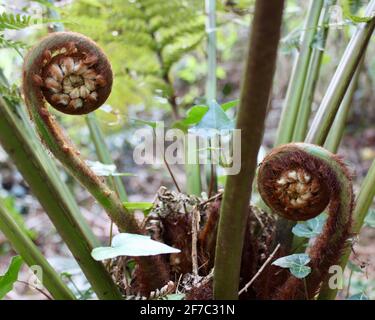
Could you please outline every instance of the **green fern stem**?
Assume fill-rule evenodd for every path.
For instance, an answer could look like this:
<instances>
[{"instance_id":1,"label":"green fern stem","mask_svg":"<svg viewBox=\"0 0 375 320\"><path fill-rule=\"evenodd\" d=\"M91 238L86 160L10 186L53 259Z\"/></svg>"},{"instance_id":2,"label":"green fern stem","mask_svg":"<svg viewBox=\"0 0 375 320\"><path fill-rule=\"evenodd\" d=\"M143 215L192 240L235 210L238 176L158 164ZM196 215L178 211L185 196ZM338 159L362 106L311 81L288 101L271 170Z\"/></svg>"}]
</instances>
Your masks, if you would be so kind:
<instances>
[{"instance_id":1,"label":"green fern stem","mask_svg":"<svg viewBox=\"0 0 375 320\"><path fill-rule=\"evenodd\" d=\"M36 266L41 267L43 272L42 277L39 279L42 283L56 300L74 300L76 299L74 295L62 280L56 271L51 266L41 253L38 248L24 232L12 217L10 213L6 209L2 199L0 197L0 229L8 239L14 249L18 252L29 267Z\"/></svg>"},{"instance_id":2,"label":"green fern stem","mask_svg":"<svg viewBox=\"0 0 375 320\"><path fill-rule=\"evenodd\" d=\"M323 145L336 116L338 110L357 68L360 64L372 35L375 28L375 18L374 14L375 10L375 0L371 0L367 6L365 13L365 16L372 17L368 22L360 23L350 41L344 53L333 77L327 89L317 112L311 124L310 128L306 137L305 142L321 145Z\"/></svg>"},{"instance_id":3,"label":"green fern stem","mask_svg":"<svg viewBox=\"0 0 375 320\"><path fill-rule=\"evenodd\" d=\"M316 34L319 21L324 2L323 0L311 0L310 3L303 34L302 40L301 52L299 53L294 65L292 74L285 100L280 121L279 123L275 146L291 142L293 137L293 132L295 129L296 121L299 110L309 66L311 55L313 49L312 45Z\"/></svg>"},{"instance_id":4,"label":"green fern stem","mask_svg":"<svg viewBox=\"0 0 375 320\"><path fill-rule=\"evenodd\" d=\"M60 235L71 251L91 285L94 291L100 299L121 299L121 295L102 263L95 261L91 256L92 249L99 243L80 214L78 207L72 199L72 197L64 185L59 179L58 171L51 160L46 153L42 153L41 146L31 126L28 122L20 121L16 112L12 110L15 106L10 107L0 96L0 142L25 179L35 195L45 210Z\"/></svg>"},{"instance_id":5,"label":"green fern stem","mask_svg":"<svg viewBox=\"0 0 375 320\"><path fill-rule=\"evenodd\" d=\"M337 264L347 246L346 241L350 234L354 199L351 180L347 169L338 157L319 146L303 143L292 143L275 148L264 160L260 166L258 177L258 188L263 199L272 211L286 219L295 221L311 219L325 210L327 206L329 216L322 232L308 251L311 260L310 265L313 271L306 279L307 291L303 280L298 279L291 275L286 280L276 291L273 298L280 299L312 299L318 291L321 284L327 277L330 266Z\"/></svg>"}]
</instances>

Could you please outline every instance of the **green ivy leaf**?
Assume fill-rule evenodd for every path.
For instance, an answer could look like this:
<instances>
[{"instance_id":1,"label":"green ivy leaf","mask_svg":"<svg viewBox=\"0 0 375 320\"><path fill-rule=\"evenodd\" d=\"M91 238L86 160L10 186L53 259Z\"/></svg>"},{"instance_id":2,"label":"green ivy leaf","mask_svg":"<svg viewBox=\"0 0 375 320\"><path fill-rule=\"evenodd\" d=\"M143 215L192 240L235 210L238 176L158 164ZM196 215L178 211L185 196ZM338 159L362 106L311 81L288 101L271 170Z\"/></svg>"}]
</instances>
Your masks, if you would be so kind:
<instances>
[{"instance_id":1,"label":"green ivy leaf","mask_svg":"<svg viewBox=\"0 0 375 320\"><path fill-rule=\"evenodd\" d=\"M98 161L92 161L86 160L86 163L97 176L134 176L134 174L130 173L120 173L116 172L117 169L115 164L105 164Z\"/></svg>"},{"instance_id":2,"label":"green ivy leaf","mask_svg":"<svg viewBox=\"0 0 375 320\"><path fill-rule=\"evenodd\" d=\"M7 271L2 275L0 277L0 299L1 299L9 292L13 289L13 286L15 282L16 282L18 278L18 274L23 263L22 257L18 256L14 256L16 257L13 257Z\"/></svg>"},{"instance_id":3,"label":"green ivy leaf","mask_svg":"<svg viewBox=\"0 0 375 320\"><path fill-rule=\"evenodd\" d=\"M365 221L364 220L365 224L365 225L370 227L375 228L375 209L370 209L366 216Z\"/></svg>"},{"instance_id":4,"label":"green ivy leaf","mask_svg":"<svg viewBox=\"0 0 375 320\"><path fill-rule=\"evenodd\" d=\"M210 108L206 105L197 105L192 107L187 111L185 118L179 121L174 124L174 127L180 128L186 131L187 131L190 126L198 124L203 118L206 114ZM224 111L225 112L237 106L239 102L239 99L234 100L222 104L221 107Z\"/></svg>"},{"instance_id":5,"label":"green ivy leaf","mask_svg":"<svg viewBox=\"0 0 375 320\"><path fill-rule=\"evenodd\" d=\"M207 112L209 108L207 105L197 105L195 106L194 106L187 111L185 119L184 119L180 122L187 126L192 125L199 123Z\"/></svg>"},{"instance_id":6,"label":"green ivy leaf","mask_svg":"<svg viewBox=\"0 0 375 320\"><path fill-rule=\"evenodd\" d=\"M292 232L295 235L299 237L308 238L313 238L319 235L322 231L324 225L327 219L328 215L324 213L312 219L299 223L293 227Z\"/></svg>"},{"instance_id":7,"label":"green ivy leaf","mask_svg":"<svg viewBox=\"0 0 375 320\"><path fill-rule=\"evenodd\" d=\"M185 298L185 294L170 294L165 297L167 301L168 300L183 300Z\"/></svg>"},{"instance_id":8,"label":"green ivy leaf","mask_svg":"<svg viewBox=\"0 0 375 320\"><path fill-rule=\"evenodd\" d=\"M347 265L350 270L354 272L364 273L363 272L363 270L351 261L349 260Z\"/></svg>"},{"instance_id":9,"label":"green ivy leaf","mask_svg":"<svg viewBox=\"0 0 375 320\"><path fill-rule=\"evenodd\" d=\"M233 120L229 119L225 112L216 101L211 101L209 104L209 109L205 114L202 119L196 126L191 129L195 131L203 129L205 135L210 136L213 130L217 131L223 130L234 129L234 124Z\"/></svg>"},{"instance_id":10,"label":"green ivy leaf","mask_svg":"<svg viewBox=\"0 0 375 320\"><path fill-rule=\"evenodd\" d=\"M120 256L149 256L162 254L179 253L180 249L176 249L157 241L151 239L151 237L142 235L126 233L121 233L112 238L112 246L108 247L98 247L93 250L91 254L94 259L98 261L114 258Z\"/></svg>"},{"instance_id":11,"label":"green ivy leaf","mask_svg":"<svg viewBox=\"0 0 375 320\"><path fill-rule=\"evenodd\" d=\"M305 278L311 272L311 268L307 265L310 261L310 257L306 254L293 254L288 256L282 257L274 261L272 264L280 267L289 269L293 276L300 279Z\"/></svg>"},{"instance_id":12,"label":"green ivy leaf","mask_svg":"<svg viewBox=\"0 0 375 320\"><path fill-rule=\"evenodd\" d=\"M144 212L147 213L153 208L153 203L147 202L124 202L123 204L126 209L130 211L134 211L139 210Z\"/></svg>"},{"instance_id":13,"label":"green ivy leaf","mask_svg":"<svg viewBox=\"0 0 375 320\"><path fill-rule=\"evenodd\" d=\"M347 300L369 300L369 299L366 295L365 293L360 293L353 295L348 298Z\"/></svg>"},{"instance_id":14,"label":"green ivy leaf","mask_svg":"<svg viewBox=\"0 0 375 320\"><path fill-rule=\"evenodd\" d=\"M239 99L237 99L235 100L229 101L225 103L224 102L221 106L224 111L227 111L232 108L237 107L239 103Z\"/></svg>"}]
</instances>

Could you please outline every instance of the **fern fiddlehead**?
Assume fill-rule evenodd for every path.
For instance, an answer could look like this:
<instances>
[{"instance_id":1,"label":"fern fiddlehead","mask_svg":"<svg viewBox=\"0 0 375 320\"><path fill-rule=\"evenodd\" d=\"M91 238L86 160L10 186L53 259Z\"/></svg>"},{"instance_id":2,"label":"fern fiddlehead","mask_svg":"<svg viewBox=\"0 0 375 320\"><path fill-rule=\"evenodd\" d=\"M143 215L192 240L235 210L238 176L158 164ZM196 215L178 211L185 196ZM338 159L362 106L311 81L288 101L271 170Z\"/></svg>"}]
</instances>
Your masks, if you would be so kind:
<instances>
[{"instance_id":1,"label":"fern fiddlehead","mask_svg":"<svg viewBox=\"0 0 375 320\"><path fill-rule=\"evenodd\" d=\"M322 232L308 251L311 260L310 264L312 272L306 279L306 289L303 280L290 276L276 291L273 298L280 299L312 299L319 289L322 281L327 277L329 267L337 263L343 250L346 246L346 241L350 235L351 221L354 200L351 179L347 169L338 157L326 150L318 146L302 143L292 143L275 148L264 160L260 165L258 179L259 192L266 203L276 214L291 220L307 220L319 215L326 207L329 216Z\"/></svg>"},{"instance_id":2,"label":"fern fiddlehead","mask_svg":"<svg viewBox=\"0 0 375 320\"><path fill-rule=\"evenodd\" d=\"M118 227L122 231L133 233L143 233L134 217L125 208L116 194L91 170L80 156L80 152L65 135L62 129L48 109L48 103L59 111L69 114L78 115L88 113L96 109L105 102L111 90L112 80L112 73L110 65L102 50L90 39L78 33L66 32L58 32L50 35L41 40L28 54L24 61L23 80L23 89L25 100L31 117L43 142L54 155L70 172L96 199L103 207L111 219ZM141 281L141 292L146 294L150 291L161 287L168 281L166 268L161 265L161 260L157 257L149 258L139 258L138 262L141 270L139 277Z\"/></svg>"},{"instance_id":3,"label":"fern fiddlehead","mask_svg":"<svg viewBox=\"0 0 375 320\"><path fill-rule=\"evenodd\" d=\"M36 125L39 134L43 142L62 163L93 195L106 210L113 221L120 229L135 233L139 232L137 225L130 214L125 210L113 191L109 189L105 183L95 175L80 156L78 151L63 133L63 131L49 111L47 102L60 111L71 114L81 114L90 112L99 107L107 98L111 90L112 76L109 63L104 54L91 40L80 34L67 32L58 32L50 35L41 40L28 54L24 61L23 80L23 93L32 119ZM80 95L87 92L84 88L90 91L85 99Z\"/></svg>"}]
</instances>

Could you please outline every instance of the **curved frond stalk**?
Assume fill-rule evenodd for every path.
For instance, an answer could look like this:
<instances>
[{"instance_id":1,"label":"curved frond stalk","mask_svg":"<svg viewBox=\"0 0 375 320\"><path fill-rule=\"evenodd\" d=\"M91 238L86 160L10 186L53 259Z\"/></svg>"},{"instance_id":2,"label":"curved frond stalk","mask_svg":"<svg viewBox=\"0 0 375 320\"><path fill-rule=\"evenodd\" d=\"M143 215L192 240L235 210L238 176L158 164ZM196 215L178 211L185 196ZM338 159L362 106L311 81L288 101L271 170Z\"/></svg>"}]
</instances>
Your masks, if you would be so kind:
<instances>
[{"instance_id":1,"label":"curved frond stalk","mask_svg":"<svg viewBox=\"0 0 375 320\"><path fill-rule=\"evenodd\" d=\"M239 111L236 128L241 130L241 169L239 174L228 176L225 188L219 224L215 256L214 275L214 293L215 299L237 299L240 273L241 259L250 196L257 163L257 157L263 134L265 117L271 89L277 54L284 4L283 0L266 1L258 0L256 4L254 18L251 29L250 45L244 75Z\"/></svg>"},{"instance_id":2,"label":"curved frond stalk","mask_svg":"<svg viewBox=\"0 0 375 320\"><path fill-rule=\"evenodd\" d=\"M81 157L79 152L67 138L53 116L49 113L47 102L52 102L53 106L66 113L77 114L87 113L100 106L105 100L110 92L112 79L109 64L103 53L91 40L79 34L66 32L58 32L50 35L41 40L29 53L25 60L24 67L23 89L26 103L33 121L43 142L80 183L84 185L104 208L113 221L120 229L139 234L139 229L133 217L124 207L113 191L100 179L96 176ZM68 101L54 100L53 92L60 90L65 91L65 78L71 78L71 73L75 77L79 77L76 70L80 64L94 77L101 75L100 70L110 74L100 78L106 78L105 87L99 88L97 100L93 101L86 98L81 107L77 107L73 102L82 98L73 99L76 92L70 91ZM67 92L72 87L76 88L75 83L69 82ZM81 56L75 59L76 52L80 52ZM97 67L90 71L89 64ZM87 78L76 79L85 82ZM91 62L86 66L84 60ZM99 65L103 59L104 66ZM103 90L102 97L99 90ZM65 69L68 75L65 77Z\"/></svg>"},{"instance_id":3,"label":"curved frond stalk","mask_svg":"<svg viewBox=\"0 0 375 320\"><path fill-rule=\"evenodd\" d=\"M42 270L42 278L39 279L46 288L56 300L74 300L76 299L74 295L40 252L37 247L19 226L7 211L0 197L0 229L4 234L15 250L19 254L29 267L36 266L40 267Z\"/></svg>"},{"instance_id":4,"label":"curved frond stalk","mask_svg":"<svg viewBox=\"0 0 375 320\"><path fill-rule=\"evenodd\" d=\"M94 113L91 113L86 116L86 122L89 128L92 141L93 141L95 146L97 155L100 161L105 164L114 164L111 156L105 141L103 133L98 122L97 118ZM121 177L117 176L112 176L108 181L117 193L121 201L124 202L128 201L128 199L125 187L121 179Z\"/></svg>"},{"instance_id":5,"label":"curved frond stalk","mask_svg":"<svg viewBox=\"0 0 375 320\"><path fill-rule=\"evenodd\" d=\"M275 148L264 160L260 165L258 177L258 189L264 201L277 214L294 221L310 219L320 214L327 207L329 216L322 232L308 251L311 260L310 264L312 271L306 278L306 289L303 280L290 275L282 286L278 287L273 298L278 299L312 299L318 291L322 282L326 279L329 267L338 263L341 255L347 246L347 240L350 235L354 199L351 180L348 170L337 156L318 146L302 143L292 143Z\"/></svg>"},{"instance_id":6,"label":"curved frond stalk","mask_svg":"<svg viewBox=\"0 0 375 320\"><path fill-rule=\"evenodd\" d=\"M66 32L56 32L42 39L28 54L24 62L23 83L23 89L25 98L31 117L35 124L41 139L53 154L69 171L95 198L103 207L111 219L121 231L132 233L143 233L134 217L123 205L121 201L114 191L91 170L80 156L80 152L65 135L53 116L49 112L47 102L60 111L71 114L79 115L88 113L98 108L107 98L111 90L112 74L109 62L103 52L92 40L78 33ZM166 267L158 257L145 257L137 259L142 273L143 294L161 287L168 281Z\"/></svg>"},{"instance_id":7,"label":"curved frond stalk","mask_svg":"<svg viewBox=\"0 0 375 320\"><path fill-rule=\"evenodd\" d=\"M359 24L355 33L352 37L346 49L326 92L316 115L315 116L310 129L305 140L305 142L322 145L325 141L340 105L344 97L345 93L356 70L364 54L375 27L375 16L368 22ZM371 0L367 7L365 14L366 16L370 16L374 15L375 9L375 0Z\"/></svg>"},{"instance_id":8,"label":"curved frond stalk","mask_svg":"<svg viewBox=\"0 0 375 320\"><path fill-rule=\"evenodd\" d=\"M356 200L356 203L353 215L353 221L352 234L359 234L364 222L366 216L370 207L375 196L375 162L374 160L361 186L360 191ZM337 289L330 289L327 281L325 281L319 296L319 300L327 300L334 299L337 293ZM350 256L351 248L346 248L346 249L340 260L339 264L344 271Z\"/></svg>"},{"instance_id":9,"label":"curved frond stalk","mask_svg":"<svg viewBox=\"0 0 375 320\"><path fill-rule=\"evenodd\" d=\"M93 290L100 299L121 299L121 295L102 263L95 261L91 256L91 252L94 246L98 246L98 242L81 216L78 208L75 203L71 201L71 197L66 188L62 187L57 169L55 168L46 154L40 152L40 147L36 143L37 136L32 129L20 121L3 99L0 96L0 141L5 150L10 156L46 212L62 238L76 259L86 277L92 286Z\"/></svg>"},{"instance_id":10,"label":"curved frond stalk","mask_svg":"<svg viewBox=\"0 0 375 320\"><path fill-rule=\"evenodd\" d=\"M292 142L293 133L304 88L306 78L308 71L312 49L312 45L316 35L319 19L324 2L324 0L311 0L308 12L309 12L304 28L301 50L295 62L283 109L279 124L277 136L275 144L276 146L287 143Z\"/></svg>"}]
</instances>

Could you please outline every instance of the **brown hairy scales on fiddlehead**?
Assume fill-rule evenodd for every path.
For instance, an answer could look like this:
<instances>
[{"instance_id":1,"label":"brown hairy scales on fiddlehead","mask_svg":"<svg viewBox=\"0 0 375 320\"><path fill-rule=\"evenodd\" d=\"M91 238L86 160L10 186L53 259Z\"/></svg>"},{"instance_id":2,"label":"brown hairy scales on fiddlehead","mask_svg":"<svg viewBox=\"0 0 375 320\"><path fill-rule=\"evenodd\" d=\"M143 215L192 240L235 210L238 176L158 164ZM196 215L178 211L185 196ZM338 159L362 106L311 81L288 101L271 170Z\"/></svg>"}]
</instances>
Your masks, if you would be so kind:
<instances>
[{"instance_id":1,"label":"brown hairy scales on fiddlehead","mask_svg":"<svg viewBox=\"0 0 375 320\"><path fill-rule=\"evenodd\" d=\"M42 40L44 42L49 44L37 61L32 71L35 84L41 88L44 97L53 107L62 112L75 115L86 114L96 109L102 105L110 94L112 82L112 73L110 63L99 47L89 39L81 35L74 33L64 33L68 38L66 42L62 43L56 40L56 34L52 34Z\"/></svg>"},{"instance_id":2,"label":"brown hairy scales on fiddlehead","mask_svg":"<svg viewBox=\"0 0 375 320\"><path fill-rule=\"evenodd\" d=\"M280 215L287 219L296 221L301 220L307 220L316 216L322 212L328 204L329 200L329 194L328 190L330 181L322 179L319 170L321 166L317 164L315 159L307 155L301 150L294 148L293 145L287 145L280 148L276 148L268 154L262 163L259 168L258 183L259 192L267 205Z\"/></svg>"},{"instance_id":3,"label":"brown hairy scales on fiddlehead","mask_svg":"<svg viewBox=\"0 0 375 320\"><path fill-rule=\"evenodd\" d=\"M325 149L314 145L301 143L292 143L274 149L264 160L260 165L258 179L258 188L263 199L270 208L277 214L292 220L305 220L315 217L326 209L329 216L322 232L308 251L311 260L310 264L312 271L306 279L306 291L303 281L290 275L284 283L276 289L273 298L280 299L312 299L327 276L329 267L337 263L350 235L351 219L353 208L353 195L351 179L347 169L339 158Z\"/></svg>"}]
</instances>

